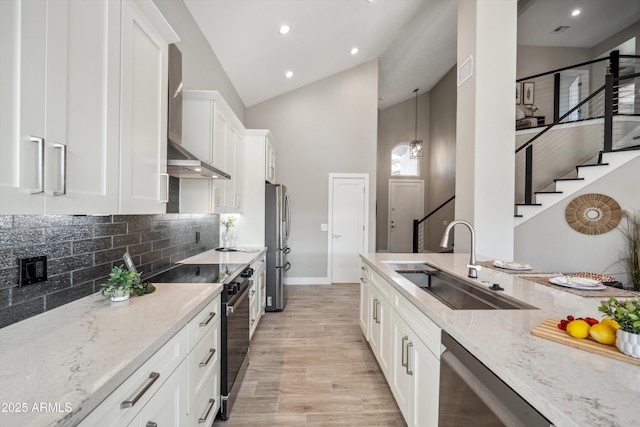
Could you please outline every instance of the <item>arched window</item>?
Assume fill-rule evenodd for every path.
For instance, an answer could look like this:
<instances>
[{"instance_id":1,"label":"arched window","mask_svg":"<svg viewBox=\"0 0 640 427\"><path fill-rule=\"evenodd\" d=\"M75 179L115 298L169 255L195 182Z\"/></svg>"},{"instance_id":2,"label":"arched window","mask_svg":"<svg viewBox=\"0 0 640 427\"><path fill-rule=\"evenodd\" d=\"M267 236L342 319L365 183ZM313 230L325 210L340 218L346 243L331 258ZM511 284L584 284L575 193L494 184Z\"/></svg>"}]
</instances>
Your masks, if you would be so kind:
<instances>
[{"instance_id":1,"label":"arched window","mask_svg":"<svg viewBox=\"0 0 640 427\"><path fill-rule=\"evenodd\" d=\"M420 168L419 159L412 159L410 156L410 143L401 143L393 147L391 154L391 176L420 176Z\"/></svg>"}]
</instances>

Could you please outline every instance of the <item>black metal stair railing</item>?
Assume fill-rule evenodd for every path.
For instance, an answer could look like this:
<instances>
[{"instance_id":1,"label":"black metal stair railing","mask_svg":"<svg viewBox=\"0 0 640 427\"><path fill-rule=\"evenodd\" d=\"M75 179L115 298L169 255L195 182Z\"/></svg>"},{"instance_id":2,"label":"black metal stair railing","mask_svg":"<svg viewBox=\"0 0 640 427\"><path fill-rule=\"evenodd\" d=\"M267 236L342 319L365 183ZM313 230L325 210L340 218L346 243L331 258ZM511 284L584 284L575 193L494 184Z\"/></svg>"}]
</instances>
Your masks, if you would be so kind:
<instances>
[{"instance_id":1,"label":"black metal stair railing","mask_svg":"<svg viewBox=\"0 0 640 427\"><path fill-rule=\"evenodd\" d=\"M455 194L430 212L421 219L413 221L413 253L423 252L425 248L426 236L426 222L429 218L433 218L435 214L439 212L455 199Z\"/></svg>"},{"instance_id":2,"label":"black metal stair railing","mask_svg":"<svg viewBox=\"0 0 640 427\"><path fill-rule=\"evenodd\" d=\"M639 56L631 55L621 55L615 50L608 57L578 64L520 79L516 82L528 81L548 76L553 76L553 119L552 123L539 127L539 131L526 141L518 146L515 151L516 155L524 150L524 159L517 157L515 161L523 166L525 176L519 175L517 179L522 179L524 187L521 195L516 194L516 202L520 197L524 197L524 205L534 204L533 196L536 183L538 187L547 182L539 177L534 181L534 147L542 147L551 152L542 154L542 159L538 165L556 154L560 146L567 148L568 144L558 144L550 136L552 130L560 125L580 121L589 124L588 120L601 120L603 127L600 148L594 155L614 151L614 118L621 115L638 116L636 111L640 111L640 103L633 98L635 89L640 82L636 82L640 74L636 72L629 73L629 69L637 72ZM580 102L570 107L560 108L560 72L594 64L608 60L608 65L604 78L603 84ZM575 145L568 149L582 150L586 152L586 148ZM626 97L625 108L622 108L620 101ZM625 76L620 76L621 70L625 70ZM579 140L573 144L580 144Z\"/></svg>"}]
</instances>

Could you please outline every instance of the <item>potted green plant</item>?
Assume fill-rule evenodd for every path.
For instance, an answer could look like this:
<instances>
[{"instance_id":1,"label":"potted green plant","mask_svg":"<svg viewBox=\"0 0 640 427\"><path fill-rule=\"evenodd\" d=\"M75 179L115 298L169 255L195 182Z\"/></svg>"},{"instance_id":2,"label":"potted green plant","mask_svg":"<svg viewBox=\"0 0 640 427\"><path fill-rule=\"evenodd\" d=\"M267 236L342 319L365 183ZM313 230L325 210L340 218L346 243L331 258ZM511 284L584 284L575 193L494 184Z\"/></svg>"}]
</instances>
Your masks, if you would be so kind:
<instances>
[{"instance_id":1,"label":"potted green plant","mask_svg":"<svg viewBox=\"0 0 640 427\"><path fill-rule=\"evenodd\" d=\"M632 286L634 291L640 291L640 213L636 211L633 213L625 212L626 221L626 225L621 228L622 232L625 237L625 249L622 255L622 259L625 263L629 274Z\"/></svg>"},{"instance_id":2,"label":"potted green plant","mask_svg":"<svg viewBox=\"0 0 640 427\"><path fill-rule=\"evenodd\" d=\"M603 301L598 309L601 312L614 319L620 326L616 333L616 347L623 353L635 358L640 358L640 297L636 297L628 300L618 301L613 295L609 300Z\"/></svg>"},{"instance_id":3,"label":"potted green plant","mask_svg":"<svg viewBox=\"0 0 640 427\"><path fill-rule=\"evenodd\" d=\"M128 300L131 292L143 286L140 280L140 273L125 269L124 266L114 266L106 283L101 285L100 293L104 296L109 297L113 302Z\"/></svg>"}]
</instances>

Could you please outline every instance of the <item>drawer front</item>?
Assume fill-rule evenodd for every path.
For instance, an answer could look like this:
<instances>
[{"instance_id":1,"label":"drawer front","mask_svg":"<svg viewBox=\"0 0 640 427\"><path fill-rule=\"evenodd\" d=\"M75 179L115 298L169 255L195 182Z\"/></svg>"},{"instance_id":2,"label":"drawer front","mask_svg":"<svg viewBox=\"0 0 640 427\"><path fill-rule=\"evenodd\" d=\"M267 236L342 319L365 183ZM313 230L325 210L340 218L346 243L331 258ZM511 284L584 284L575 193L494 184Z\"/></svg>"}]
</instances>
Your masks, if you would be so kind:
<instances>
[{"instance_id":1,"label":"drawer front","mask_svg":"<svg viewBox=\"0 0 640 427\"><path fill-rule=\"evenodd\" d=\"M379 292L381 297L387 299L390 303L392 299L393 289L392 285L387 282L384 278L374 271L370 270L370 281L373 285Z\"/></svg>"},{"instance_id":2,"label":"drawer front","mask_svg":"<svg viewBox=\"0 0 640 427\"><path fill-rule=\"evenodd\" d=\"M207 379L215 369L218 369L220 356L220 321L218 320L210 330L208 334L203 337L187 357L188 361L188 375L189 379L188 386L188 407L191 408L196 400L198 395L204 390Z\"/></svg>"},{"instance_id":3,"label":"drawer front","mask_svg":"<svg viewBox=\"0 0 640 427\"><path fill-rule=\"evenodd\" d=\"M189 412L188 419L188 425L191 427L207 427L211 425L218 412L220 405L219 376L219 364L217 364L215 369L205 382L205 386L200 394L197 396L193 406Z\"/></svg>"},{"instance_id":4,"label":"drawer front","mask_svg":"<svg viewBox=\"0 0 640 427\"><path fill-rule=\"evenodd\" d=\"M361 277L362 277L369 281L371 277L371 267L363 261L362 260L360 261Z\"/></svg>"},{"instance_id":5,"label":"drawer front","mask_svg":"<svg viewBox=\"0 0 640 427\"><path fill-rule=\"evenodd\" d=\"M263 271L266 269L266 257L267 256L263 255L257 260L251 264L251 268L255 269L254 270L254 276L258 275Z\"/></svg>"},{"instance_id":6,"label":"drawer front","mask_svg":"<svg viewBox=\"0 0 640 427\"><path fill-rule=\"evenodd\" d=\"M176 369L186 356L187 340L187 331L186 326L160 349L126 380L80 423L80 426L86 427L126 425L135 417L151 398L169 378L172 372Z\"/></svg>"},{"instance_id":7,"label":"drawer front","mask_svg":"<svg viewBox=\"0 0 640 427\"><path fill-rule=\"evenodd\" d=\"M426 345L433 354L439 359L440 357L440 345L441 329L413 304L395 290L394 295L394 304L396 311L406 322L416 334Z\"/></svg>"},{"instance_id":8,"label":"drawer front","mask_svg":"<svg viewBox=\"0 0 640 427\"><path fill-rule=\"evenodd\" d=\"M219 321L221 314L221 297L219 295L212 301L191 320L187 325L188 331L188 346L190 352L193 349L200 339L210 331L216 321Z\"/></svg>"}]
</instances>

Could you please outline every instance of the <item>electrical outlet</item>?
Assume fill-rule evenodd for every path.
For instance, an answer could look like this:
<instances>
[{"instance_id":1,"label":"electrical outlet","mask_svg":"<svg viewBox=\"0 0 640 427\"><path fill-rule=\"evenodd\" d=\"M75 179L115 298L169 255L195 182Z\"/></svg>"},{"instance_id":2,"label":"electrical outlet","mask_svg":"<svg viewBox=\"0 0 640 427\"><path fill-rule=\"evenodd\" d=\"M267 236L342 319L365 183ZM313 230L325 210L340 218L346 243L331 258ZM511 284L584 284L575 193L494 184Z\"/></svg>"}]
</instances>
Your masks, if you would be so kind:
<instances>
[{"instance_id":1,"label":"electrical outlet","mask_svg":"<svg viewBox=\"0 0 640 427\"><path fill-rule=\"evenodd\" d=\"M18 258L19 270L19 279L18 283L20 287L26 285L42 282L47 280L47 255L28 258Z\"/></svg>"}]
</instances>

